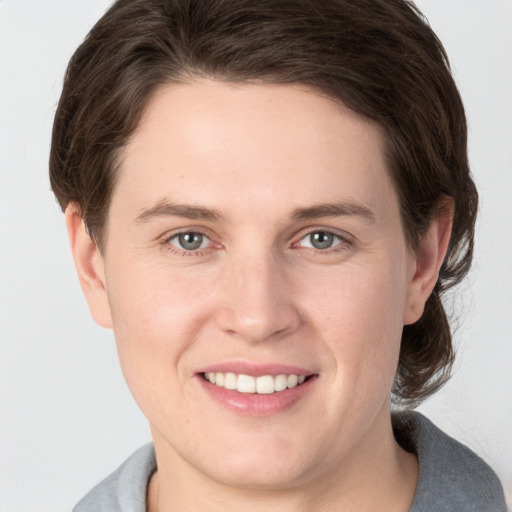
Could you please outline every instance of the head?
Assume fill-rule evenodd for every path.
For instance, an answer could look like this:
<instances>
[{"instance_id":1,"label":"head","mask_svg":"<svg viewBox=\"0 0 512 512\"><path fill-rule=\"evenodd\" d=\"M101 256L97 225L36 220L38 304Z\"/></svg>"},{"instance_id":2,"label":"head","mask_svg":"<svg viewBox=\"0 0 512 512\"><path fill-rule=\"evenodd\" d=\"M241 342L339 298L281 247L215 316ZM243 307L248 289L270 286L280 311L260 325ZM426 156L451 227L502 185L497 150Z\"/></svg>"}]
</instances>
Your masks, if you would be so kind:
<instances>
[{"instance_id":1,"label":"head","mask_svg":"<svg viewBox=\"0 0 512 512\"><path fill-rule=\"evenodd\" d=\"M471 259L476 196L467 163L464 111L439 41L409 2L395 0L331 1L251 1L119 0L98 23L71 59L55 121L51 158L51 184L66 215L75 260L87 300L97 323L114 329L121 365L132 393L151 424L160 470L175 470L169 481L199 473L231 485L273 489L330 480L343 459L346 469L365 468L377 452L394 443L389 421L389 396L413 405L444 382L453 358L450 332L440 295L466 273ZM246 385L274 385L277 392L265 398L224 389L235 373L248 375ZM277 390L282 374L291 377L291 390ZM295 388L292 376L304 374L305 382Z\"/></svg>"},{"instance_id":2,"label":"head","mask_svg":"<svg viewBox=\"0 0 512 512\"><path fill-rule=\"evenodd\" d=\"M102 251L108 236L109 207L118 181L123 150L134 133L152 96L165 84L187 84L203 78L232 84L281 84L300 85L343 104L379 128L389 174L397 196L405 239L412 250L417 251L432 219L449 211L453 218L451 241L436 285L418 322L404 326L394 388L395 400L414 405L439 388L448 377L453 358L451 335L441 296L467 273L472 255L477 196L468 168L464 111L442 45L413 4L404 0L376 0L319 2L307 0L293 2L272 0L199 2L171 0L118 0L95 26L71 59L55 120L50 161L51 185L62 208L75 205L94 241Z\"/></svg>"}]
</instances>

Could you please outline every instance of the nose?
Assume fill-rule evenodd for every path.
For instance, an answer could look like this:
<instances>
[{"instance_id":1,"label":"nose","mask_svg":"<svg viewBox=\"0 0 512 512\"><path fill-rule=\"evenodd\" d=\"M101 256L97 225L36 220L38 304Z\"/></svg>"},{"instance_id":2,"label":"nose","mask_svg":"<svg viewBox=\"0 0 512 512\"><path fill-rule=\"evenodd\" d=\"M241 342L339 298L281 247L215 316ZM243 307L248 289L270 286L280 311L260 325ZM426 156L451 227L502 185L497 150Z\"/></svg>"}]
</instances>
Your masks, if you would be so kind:
<instances>
[{"instance_id":1,"label":"nose","mask_svg":"<svg viewBox=\"0 0 512 512\"><path fill-rule=\"evenodd\" d=\"M280 339L295 331L300 326L300 317L293 292L293 287L286 275L286 265L270 254L259 256L253 255L246 257L242 256L231 262L225 270L221 286L222 291L217 316L218 327L227 334L254 343Z\"/></svg>"}]
</instances>

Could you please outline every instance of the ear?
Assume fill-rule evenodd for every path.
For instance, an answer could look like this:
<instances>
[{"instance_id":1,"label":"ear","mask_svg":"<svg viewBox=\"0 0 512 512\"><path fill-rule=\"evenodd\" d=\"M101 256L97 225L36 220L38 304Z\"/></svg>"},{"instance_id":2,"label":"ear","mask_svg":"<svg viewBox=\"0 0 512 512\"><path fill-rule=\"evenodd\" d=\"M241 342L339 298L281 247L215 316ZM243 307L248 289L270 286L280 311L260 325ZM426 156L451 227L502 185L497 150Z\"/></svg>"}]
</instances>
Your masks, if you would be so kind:
<instances>
[{"instance_id":1,"label":"ear","mask_svg":"<svg viewBox=\"0 0 512 512\"><path fill-rule=\"evenodd\" d=\"M88 233L81 215L75 203L70 203L65 210L66 225L70 244L81 287L86 299L92 316L99 325L106 328L112 328L111 314L107 291L103 256L95 242Z\"/></svg>"},{"instance_id":2,"label":"ear","mask_svg":"<svg viewBox=\"0 0 512 512\"><path fill-rule=\"evenodd\" d=\"M438 280L439 272L447 252L450 240L453 221L453 204L452 200L445 200L440 206L436 216L432 221L427 231L420 241L420 246L414 256L415 264L414 273L409 283L407 298L403 321L404 325L412 324L421 318L427 300L431 294Z\"/></svg>"}]
</instances>

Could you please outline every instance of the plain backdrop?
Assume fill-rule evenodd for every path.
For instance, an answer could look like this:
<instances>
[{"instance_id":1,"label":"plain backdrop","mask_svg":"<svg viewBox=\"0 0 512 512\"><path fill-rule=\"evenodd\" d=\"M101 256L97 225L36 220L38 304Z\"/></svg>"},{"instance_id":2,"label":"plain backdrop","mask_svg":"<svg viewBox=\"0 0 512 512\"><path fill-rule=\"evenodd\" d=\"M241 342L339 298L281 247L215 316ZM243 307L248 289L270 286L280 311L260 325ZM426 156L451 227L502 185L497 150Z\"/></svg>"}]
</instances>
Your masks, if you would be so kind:
<instances>
[{"instance_id":1,"label":"plain backdrop","mask_svg":"<svg viewBox=\"0 0 512 512\"><path fill-rule=\"evenodd\" d=\"M91 320L76 277L66 239L64 219L50 191L47 166L52 121L67 61L88 30L110 4L108 0L0 0L0 439L0 512L68 512L83 494L121 463L135 448L151 439L146 422L129 395L118 365L112 334L96 326ZM443 429L475 450L497 470L510 496L512 485L512 207L512 2L508 0L420 0L418 4L446 46L467 110L470 129L470 160L481 195L481 213L478 223L476 262L469 279L453 296L458 357L453 380L420 408Z\"/></svg>"}]
</instances>

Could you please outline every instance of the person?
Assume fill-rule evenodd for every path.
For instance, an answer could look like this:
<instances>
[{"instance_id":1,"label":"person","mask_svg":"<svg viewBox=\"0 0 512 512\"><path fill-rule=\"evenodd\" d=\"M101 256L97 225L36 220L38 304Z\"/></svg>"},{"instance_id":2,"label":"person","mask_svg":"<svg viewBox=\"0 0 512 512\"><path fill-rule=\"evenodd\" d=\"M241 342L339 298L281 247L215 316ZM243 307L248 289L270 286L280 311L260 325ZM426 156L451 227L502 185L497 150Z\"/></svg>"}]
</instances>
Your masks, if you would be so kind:
<instances>
[{"instance_id":1,"label":"person","mask_svg":"<svg viewBox=\"0 0 512 512\"><path fill-rule=\"evenodd\" d=\"M446 435L413 408L447 382L454 357L450 329L441 296L467 274L472 260L477 194L468 166L465 112L441 43L413 3L406 0L215 0L117 0L90 32L70 61L54 124L50 161L51 186L63 210L80 282L95 322L114 331L123 373L135 399L150 423L153 443L140 449L78 504L74 511L275 510L505 511L504 493L495 474L476 454Z\"/></svg>"}]
</instances>

